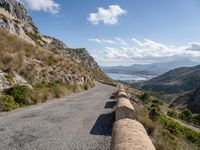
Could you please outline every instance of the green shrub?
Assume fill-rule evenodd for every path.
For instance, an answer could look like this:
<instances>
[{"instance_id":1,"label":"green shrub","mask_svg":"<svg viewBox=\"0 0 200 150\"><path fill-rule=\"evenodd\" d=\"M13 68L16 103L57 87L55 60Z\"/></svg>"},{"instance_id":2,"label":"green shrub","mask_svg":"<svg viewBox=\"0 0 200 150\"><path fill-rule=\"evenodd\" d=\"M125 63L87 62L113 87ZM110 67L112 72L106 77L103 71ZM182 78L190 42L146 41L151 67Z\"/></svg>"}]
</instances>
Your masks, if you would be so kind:
<instances>
[{"instance_id":1,"label":"green shrub","mask_svg":"<svg viewBox=\"0 0 200 150\"><path fill-rule=\"evenodd\" d=\"M195 115L197 116L193 116L192 121L194 124L200 125L200 115Z\"/></svg>"},{"instance_id":2,"label":"green shrub","mask_svg":"<svg viewBox=\"0 0 200 150\"><path fill-rule=\"evenodd\" d=\"M14 101L14 97L7 95L1 95L0 98L0 111L10 111L15 109L19 107L19 104Z\"/></svg>"},{"instance_id":3,"label":"green shrub","mask_svg":"<svg viewBox=\"0 0 200 150\"><path fill-rule=\"evenodd\" d=\"M158 119L160 115L160 110L156 108L154 108L150 110L149 113L149 118L153 121L159 120Z\"/></svg>"},{"instance_id":4,"label":"green shrub","mask_svg":"<svg viewBox=\"0 0 200 150\"><path fill-rule=\"evenodd\" d=\"M174 110L171 110L167 112L167 115L174 118L178 118L179 114Z\"/></svg>"},{"instance_id":5,"label":"green shrub","mask_svg":"<svg viewBox=\"0 0 200 150\"><path fill-rule=\"evenodd\" d=\"M189 123L192 119L192 112L188 109L183 110L179 115L179 118L183 120L189 121Z\"/></svg>"},{"instance_id":6,"label":"green shrub","mask_svg":"<svg viewBox=\"0 0 200 150\"><path fill-rule=\"evenodd\" d=\"M13 83L13 76L14 78L13 74L9 73L6 75L6 77L10 85L14 84Z\"/></svg>"},{"instance_id":7,"label":"green shrub","mask_svg":"<svg viewBox=\"0 0 200 150\"><path fill-rule=\"evenodd\" d=\"M141 95L140 94L139 99L140 99L144 102L148 104L151 100L150 97L151 96L147 93L145 93Z\"/></svg>"},{"instance_id":8,"label":"green shrub","mask_svg":"<svg viewBox=\"0 0 200 150\"><path fill-rule=\"evenodd\" d=\"M6 94L7 94L14 97L15 102L19 103L21 105L31 105L32 103L33 102L29 99L29 95L30 89L28 86L24 85L15 85L15 86L7 90L6 89Z\"/></svg>"}]
</instances>

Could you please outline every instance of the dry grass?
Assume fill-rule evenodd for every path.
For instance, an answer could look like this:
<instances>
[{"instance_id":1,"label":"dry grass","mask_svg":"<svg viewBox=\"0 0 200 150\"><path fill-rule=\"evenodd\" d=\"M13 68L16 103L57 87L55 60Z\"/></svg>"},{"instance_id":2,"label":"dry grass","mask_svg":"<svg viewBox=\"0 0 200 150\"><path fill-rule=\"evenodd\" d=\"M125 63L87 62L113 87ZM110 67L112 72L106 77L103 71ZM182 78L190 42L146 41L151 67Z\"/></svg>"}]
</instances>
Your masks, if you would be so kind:
<instances>
[{"instance_id":1,"label":"dry grass","mask_svg":"<svg viewBox=\"0 0 200 150\"><path fill-rule=\"evenodd\" d=\"M39 83L35 85L34 84L34 88L31 93L30 96L32 100L35 104L38 103L44 102L49 99L58 98L68 95L79 92L83 90L87 90L93 87L95 85L88 83L86 83L82 85L72 85L60 82L56 83L49 83L45 84L43 83Z\"/></svg>"},{"instance_id":2,"label":"dry grass","mask_svg":"<svg viewBox=\"0 0 200 150\"><path fill-rule=\"evenodd\" d=\"M46 82L50 80L52 81L59 80L67 81L68 80L64 78L66 74L71 74L73 75L70 80L75 80L79 79L83 76L86 80L88 78L92 78L91 75L87 69L82 66L81 66L74 62L67 60L63 57L59 55L53 53L49 51L36 46L30 44L26 42L15 36L8 34L6 31L0 30L0 43L1 47L0 52L0 68L5 71L11 73L15 72L21 75L31 84L35 83L36 82Z\"/></svg>"},{"instance_id":3,"label":"dry grass","mask_svg":"<svg viewBox=\"0 0 200 150\"><path fill-rule=\"evenodd\" d=\"M44 102L49 99L57 98L77 92L89 89L94 86L92 72L83 66L72 61L65 59L64 57L42 48L28 43L16 36L10 34L5 31L0 29L0 69L9 74L7 77L10 82L12 82L12 77L14 74L18 74L23 77L29 84L33 86L28 96L33 103L37 103ZM12 104L11 101L7 101Z\"/></svg>"}]
</instances>

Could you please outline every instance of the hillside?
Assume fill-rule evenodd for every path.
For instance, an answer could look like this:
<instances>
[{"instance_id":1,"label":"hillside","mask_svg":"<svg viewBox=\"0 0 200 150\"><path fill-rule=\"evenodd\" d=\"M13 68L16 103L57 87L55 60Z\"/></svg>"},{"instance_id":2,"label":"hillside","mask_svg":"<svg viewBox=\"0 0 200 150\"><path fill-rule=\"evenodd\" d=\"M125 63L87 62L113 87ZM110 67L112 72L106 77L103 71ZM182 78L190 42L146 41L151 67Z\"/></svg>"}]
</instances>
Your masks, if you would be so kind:
<instances>
[{"instance_id":1,"label":"hillside","mask_svg":"<svg viewBox=\"0 0 200 150\"><path fill-rule=\"evenodd\" d=\"M36 27L23 4L20 3L14 0L0 0L0 74L0 111L8 111L23 106L46 101L46 100L60 97L83 90L86 90L94 86L94 80L102 80L105 82L112 82L112 80L104 74L92 56L88 53L86 49L82 48L74 49L76 48L70 48L63 42L53 37L42 35L37 27Z\"/></svg>"},{"instance_id":2,"label":"hillside","mask_svg":"<svg viewBox=\"0 0 200 150\"><path fill-rule=\"evenodd\" d=\"M154 78L150 80L143 83L142 84L142 88L148 90L152 90L152 91L164 93L169 94L175 94L183 92L186 92L197 89L200 85L200 66L197 66L193 67L184 67L172 70L160 76Z\"/></svg>"},{"instance_id":3,"label":"hillside","mask_svg":"<svg viewBox=\"0 0 200 150\"><path fill-rule=\"evenodd\" d=\"M27 42L53 52L53 53L58 54L68 60L72 61L89 69L95 78L104 80L108 80L111 81L101 70L100 68L92 56L88 53L86 49L82 48L75 49L73 48L69 48L66 44L59 40L53 37L48 36L41 34L39 30L35 25L32 20L31 16L29 16L27 11L25 7L20 3L14 0L1 0L0 3L0 27L8 31L8 32L18 36Z\"/></svg>"},{"instance_id":4,"label":"hillside","mask_svg":"<svg viewBox=\"0 0 200 150\"><path fill-rule=\"evenodd\" d=\"M198 89L194 91L180 97L175 100L171 105L171 107L179 109L186 108L190 109L193 113L200 113L200 88L198 88Z\"/></svg>"},{"instance_id":5,"label":"hillside","mask_svg":"<svg viewBox=\"0 0 200 150\"><path fill-rule=\"evenodd\" d=\"M169 62L156 63L148 64L136 64L129 66L120 66L102 67L102 68L105 72L112 73L124 73L128 74L151 75L160 75L169 71L176 68L183 67L190 67L195 66L199 64L200 63L196 62L186 59L182 59L178 60Z\"/></svg>"}]
</instances>

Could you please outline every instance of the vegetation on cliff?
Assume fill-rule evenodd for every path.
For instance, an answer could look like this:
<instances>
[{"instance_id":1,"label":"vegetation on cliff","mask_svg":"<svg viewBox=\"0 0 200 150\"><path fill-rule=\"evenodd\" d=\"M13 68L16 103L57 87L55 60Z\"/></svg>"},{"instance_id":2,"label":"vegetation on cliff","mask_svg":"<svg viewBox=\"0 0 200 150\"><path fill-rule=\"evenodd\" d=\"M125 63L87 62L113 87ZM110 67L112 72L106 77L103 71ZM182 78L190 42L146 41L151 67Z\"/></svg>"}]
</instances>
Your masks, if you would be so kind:
<instances>
[{"instance_id":1,"label":"vegetation on cliff","mask_svg":"<svg viewBox=\"0 0 200 150\"><path fill-rule=\"evenodd\" d=\"M10 34L4 30L0 30L0 43L1 47L0 54L0 66L1 74L0 74L2 86L1 87L1 91L4 91L2 95L0 105L4 111L11 110L17 108L20 106L28 105L36 103L40 101L43 102L48 99L55 98L59 97L82 90L88 89L94 86L93 80L93 75L89 69L72 61L68 60L61 56L42 48L28 43L16 36Z\"/></svg>"}]
</instances>

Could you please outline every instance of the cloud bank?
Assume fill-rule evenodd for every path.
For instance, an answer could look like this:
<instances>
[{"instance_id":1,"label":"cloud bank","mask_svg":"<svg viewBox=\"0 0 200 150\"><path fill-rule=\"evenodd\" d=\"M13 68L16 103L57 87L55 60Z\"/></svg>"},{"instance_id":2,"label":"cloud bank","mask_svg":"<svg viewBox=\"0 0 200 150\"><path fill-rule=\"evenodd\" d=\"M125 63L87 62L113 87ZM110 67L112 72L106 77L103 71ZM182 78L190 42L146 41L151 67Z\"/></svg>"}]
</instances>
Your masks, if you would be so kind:
<instances>
[{"instance_id":1,"label":"cloud bank","mask_svg":"<svg viewBox=\"0 0 200 150\"><path fill-rule=\"evenodd\" d=\"M184 46L178 47L166 45L149 39L137 40L139 39L132 38L134 39L125 40L121 39L118 41L122 40L124 42L119 42L120 45L110 44L109 45L105 43L100 39L95 39L101 41L101 42L94 41L101 44L104 44L105 49L104 47L103 53L100 54L102 55L97 55L96 59L98 60L98 59L102 61L111 61L115 62L119 61L140 62L152 62L152 61L156 62L160 62L166 60L175 60L181 58L186 58L196 60L200 58L200 43L196 42L193 42L188 44ZM116 40L118 39L114 38L110 40Z\"/></svg>"},{"instance_id":2,"label":"cloud bank","mask_svg":"<svg viewBox=\"0 0 200 150\"><path fill-rule=\"evenodd\" d=\"M107 9L100 7L98 8L98 12L94 13L90 13L90 14L88 18L88 22L89 20L93 25L97 25L102 22L103 23L106 25L113 25L118 23L118 17L122 15L126 14L126 10L124 10L118 5L110 5L108 9Z\"/></svg>"}]
</instances>

